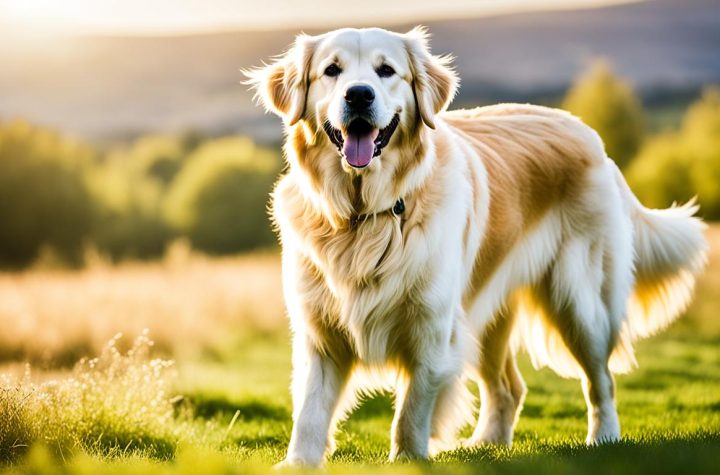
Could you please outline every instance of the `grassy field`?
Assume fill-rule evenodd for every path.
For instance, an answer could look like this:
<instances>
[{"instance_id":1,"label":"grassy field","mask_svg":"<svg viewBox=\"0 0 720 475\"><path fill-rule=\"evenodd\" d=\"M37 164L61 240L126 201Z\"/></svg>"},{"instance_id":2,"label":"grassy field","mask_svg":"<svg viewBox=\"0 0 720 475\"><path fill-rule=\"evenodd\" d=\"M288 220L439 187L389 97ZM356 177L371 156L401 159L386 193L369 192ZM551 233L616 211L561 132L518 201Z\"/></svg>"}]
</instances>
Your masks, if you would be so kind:
<instances>
[{"instance_id":1,"label":"grassy field","mask_svg":"<svg viewBox=\"0 0 720 475\"><path fill-rule=\"evenodd\" d=\"M110 266L100 262L82 271L35 270L0 276L0 434L2 473L125 474L263 473L283 457L291 428L289 386L290 357L289 338L282 313L278 256L265 254L228 259L208 259L177 248L162 263ZM710 265L699 286L696 300L685 317L665 333L637 344L639 368L631 374L617 377L617 397L624 441L593 449L583 445L586 428L585 406L578 381L560 379L548 370L534 371L524 354L520 361L529 391L512 449L489 447L442 452L432 463L387 465L392 401L386 394L365 402L343 426L338 438L338 449L327 465L330 473L360 473L369 470L382 474L431 473L720 473L720 295L720 227L712 227L709 234L713 245Z\"/></svg>"}]
</instances>

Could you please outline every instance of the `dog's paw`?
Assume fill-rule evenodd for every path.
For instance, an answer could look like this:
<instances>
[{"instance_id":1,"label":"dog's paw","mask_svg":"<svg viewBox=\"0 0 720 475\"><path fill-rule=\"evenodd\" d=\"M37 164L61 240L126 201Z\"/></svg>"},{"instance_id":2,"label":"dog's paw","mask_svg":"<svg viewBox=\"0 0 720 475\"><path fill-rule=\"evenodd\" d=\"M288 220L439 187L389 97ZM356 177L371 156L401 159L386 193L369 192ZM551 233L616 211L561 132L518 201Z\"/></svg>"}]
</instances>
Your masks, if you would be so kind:
<instances>
[{"instance_id":1,"label":"dog's paw","mask_svg":"<svg viewBox=\"0 0 720 475\"><path fill-rule=\"evenodd\" d=\"M283 460L275 464L272 468L276 471L297 467L301 467L304 465L296 463L286 458L286 459Z\"/></svg>"},{"instance_id":2,"label":"dog's paw","mask_svg":"<svg viewBox=\"0 0 720 475\"><path fill-rule=\"evenodd\" d=\"M497 428L493 429L488 429L480 431L464 441L463 445L468 448L486 445L504 446L511 447L512 445L512 432L501 428Z\"/></svg>"},{"instance_id":3,"label":"dog's paw","mask_svg":"<svg viewBox=\"0 0 720 475\"><path fill-rule=\"evenodd\" d=\"M412 459L406 451L400 451L396 453L391 453L389 457L389 461L394 463L411 461Z\"/></svg>"},{"instance_id":4,"label":"dog's paw","mask_svg":"<svg viewBox=\"0 0 720 475\"><path fill-rule=\"evenodd\" d=\"M617 414L614 410L601 415L592 421L589 428L586 443L589 446L594 446L603 444L619 442L621 438L620 433L620 427Z\"/></svg>"},{"instance_id":5,"label":"dog's paw","mask_svg":"<svg viewBox=\"0 0 720 475\"><path fill-rule=\"evenodd\" d=\"M428 454L415 454L407 450L400 449L391 451L389 458L389 461L394 463L401 462L424 461L428 459Z\"/></svg>"},{"instance_id":6,"label":"dog's paw","mask_svg":"<svg viewBox=\"0 0 720 475\"><path fill-rule=\"evenodd\" d=\"M441 452L452 450L456 448L459 441L456 439L447 440L439 438L431 438L428 445L428 453L430 458L437 456Z\"/></svg>"},{"instance_id":7,"label":"dog's paw","mask_svg":"<svg viewBox=\"0 0 720 475\"><path fill-rule=\"evenodd\" d=\"M294 457L293 458L287 457L285 459L278 463L273 466L273 470L282 470L294 468L318 468L321 466L321 462L314 463L309 461L299 459Z\"/></svg>"},{"instance_id":8,"label":"dog's paw","mask_svg":"<svg viewBox=\"0 0 720 475\"><path fill-rule=\"evenodd\" d=\"M621 438L619 432L610 431L606 433L594 435L589 435L586 439L586 445L591 446L595 446L620 442Z\"/></svg>"}]
</instances>

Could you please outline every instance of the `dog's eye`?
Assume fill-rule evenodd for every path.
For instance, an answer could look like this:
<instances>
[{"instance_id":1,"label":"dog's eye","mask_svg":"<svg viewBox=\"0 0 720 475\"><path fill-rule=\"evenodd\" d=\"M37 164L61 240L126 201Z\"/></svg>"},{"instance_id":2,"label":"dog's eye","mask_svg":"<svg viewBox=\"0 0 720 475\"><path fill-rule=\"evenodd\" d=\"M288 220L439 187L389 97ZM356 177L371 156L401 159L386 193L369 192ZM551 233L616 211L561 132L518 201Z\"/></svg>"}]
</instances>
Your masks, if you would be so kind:
<instances>
[{"instance_id":1,"label":"dog's eye","mask_svg":"<svg viewBox=\"0 0 720 475\"><path fill-rule=\"evenodd\" d=\"M391 76L395 74L395 70L390 66L386 64L383 64L376 69L376 73L382 78L390 77Z\"/></svg>"},{"instance_id":2,"label":"dog's eye","mask_svg":"<svg viewBox=\"0 0 720 475\"><path fill-rule=\"evenodd\" d=\"M335 77L339 75L342 71L340 67L335 64L331 64L325 69L324 74L327 76L331 77Z\"/></svg>"}]
</instances>

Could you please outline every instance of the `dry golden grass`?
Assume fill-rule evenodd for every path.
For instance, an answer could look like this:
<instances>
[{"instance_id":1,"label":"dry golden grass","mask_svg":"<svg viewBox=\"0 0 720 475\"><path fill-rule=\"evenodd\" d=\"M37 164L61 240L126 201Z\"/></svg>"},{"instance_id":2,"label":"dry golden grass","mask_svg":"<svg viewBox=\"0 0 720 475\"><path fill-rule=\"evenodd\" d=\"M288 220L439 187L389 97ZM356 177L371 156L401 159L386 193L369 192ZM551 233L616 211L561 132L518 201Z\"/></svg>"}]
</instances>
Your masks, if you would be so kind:
<instances>
[{"instance_id":1,"label":"dry golden grass","mask_svg":"<svg viewBox=\"0 0 720 475\"><path fill-rule=\"evenodd\" d=\"M272 252L239 257L213 259L190 253L184 247L175 247L163 261L154 263L131 263L113 266L98 262L83 270L33 270L17 273L0 273L0 358L6 361L28 361L56 366L74 364L80 357L99 353L108 340L121 331L131 339L147 328L161 351L182 355L217 345L226 339L256 331L272 331L285 326L278 255Z\"/></svg>"},{"instance_id":2,"label":"dry golden grass","mask_svg":"<svg viewBox=\"0 0 720 475\"><path fill-rule=\"evenodd\" d=\"M169 458L173 456L177 441L195 435L187 417L177 416L175 404L180 398L174 397L172 385L174 381L173 362L151 357L152 342L143 333L134 340L126 354L117 349L118 337L111 339L97 358L79 360L71 372L66 372L55 378L45 377L43 382L35 382L28 367L24 375L17 377L7 374L0 375L0 438L0 463L12 461L24 453L33 444L41 442L61 457L79 450L85 453L115 456L137 453L158 458Z\"/></svg>"},{"instance_id":3,"label":"dry golden grass","mask_svg":"<svg viewBox=\"0 0 720 475\"><path fill-rule=\"evenodd\" d=\"M131 339L147 328L160 350L177 357L190 356L204 349L216 349L229 340L259 332L275 332L286 328L282 296L279 255L271 252L228 258L212 258L192 253L184 245L173 246L163 261L151 263L129 263L113 266L98 260L80 271L39 269L16 273L0 273L0 357L0 361L27 361L55 366L70 366L81 357L99 353L110 338L120 331ZM716 291L720 286L720 225L712 225L707 234L711 244L710 262L698 285L696 298L679 325L691 331L720 335L720 319L712 317L720 306L720 296Z\"/></svg>"}]
</instances>

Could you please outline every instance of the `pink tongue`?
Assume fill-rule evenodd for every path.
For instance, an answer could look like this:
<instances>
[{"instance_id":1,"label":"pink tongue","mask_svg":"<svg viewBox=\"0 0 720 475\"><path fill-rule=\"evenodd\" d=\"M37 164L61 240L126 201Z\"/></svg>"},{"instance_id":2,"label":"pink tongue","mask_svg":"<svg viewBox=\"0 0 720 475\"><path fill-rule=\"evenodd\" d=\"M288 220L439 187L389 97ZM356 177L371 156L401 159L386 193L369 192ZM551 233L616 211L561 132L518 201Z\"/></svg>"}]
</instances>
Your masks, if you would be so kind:
<instances>
[{"instance_id":1,"label":"pink tongue","mask_svg":"<svg viewBox=\"0 0 720 475\"><path fill-rule=\"evenodd\" d=\"M351 166L361 168L367 166L373 157L375 146L374 141L377 137L379 133L379 129L374 129L368 134L360 136L353 134L349 134L345 137L343 149L343 153L347 161Z\"/></svg>"}]
</instances>

